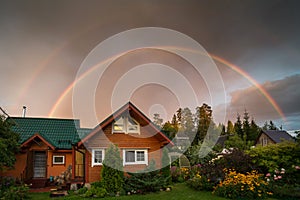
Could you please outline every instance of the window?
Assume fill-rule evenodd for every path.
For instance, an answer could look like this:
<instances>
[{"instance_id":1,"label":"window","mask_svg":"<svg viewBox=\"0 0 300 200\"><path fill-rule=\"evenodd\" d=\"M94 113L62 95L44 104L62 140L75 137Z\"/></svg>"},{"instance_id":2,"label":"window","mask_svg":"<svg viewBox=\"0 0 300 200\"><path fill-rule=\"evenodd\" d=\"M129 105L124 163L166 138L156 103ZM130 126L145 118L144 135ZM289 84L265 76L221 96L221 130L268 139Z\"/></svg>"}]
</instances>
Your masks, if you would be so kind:
<instances>
[{"instance_id":1,"label":"window","mask_svg":"<svg viewBox=\"0 0 300 200\"><path fill-rule=\"evenodd\" d=\"M148 165L148 154L147 150L143 150L145 149L141 150L123 150L123 155L124 165L137 164L144 164Z\"/></svg>"},{"instance_id":2,"label":"window","mask_svg":"<svg viewBox=\"0 0 300 200\"><path fill-rule=\"evenodd\" d=\"M102 165L102 163L104 159L104 149L93 149L92 152L92 168L93 166Z\"/></svg>"},{"instance_id":3,"label":"window","mask_svg":"<svg viewBox=\"0 0 300 200\"><path fill-rule=\"evenodd\" d=\"M124 121L124 117L120 117L113 125L113 131L116 132L125 132L124 125L125 125Z\"/></svg>"},{"instance_id":4,"label":"window","mask_svg":"<svg viewBox=\"0 0 300 200\"><path fill-rule=\"evenodd\" d=\"M113 133L139 133L140 131L139 125L137 121L136 121L132 118L127 116L123 116L119 118L113 123Z\"/></svg>"},{"instance_id":5,"label":"window","mask_svg":"<svg viewBox=\"0 0 300 200\"><path fill-rule=\"evenodd\" d=\"M57 155L53 156L53 164L65 164L65 156L61 155Z\"/></svg>"},{"instance_id":6,"label":"window","mask_svg":"<svg viewBox=\"0 0 300 200\"><path fill-rule=\"evenodd\" d=\"M262 146L264 146L268 145L268 138L264 137L263 136L262 142Z\"/></svg>"}]
</instances>

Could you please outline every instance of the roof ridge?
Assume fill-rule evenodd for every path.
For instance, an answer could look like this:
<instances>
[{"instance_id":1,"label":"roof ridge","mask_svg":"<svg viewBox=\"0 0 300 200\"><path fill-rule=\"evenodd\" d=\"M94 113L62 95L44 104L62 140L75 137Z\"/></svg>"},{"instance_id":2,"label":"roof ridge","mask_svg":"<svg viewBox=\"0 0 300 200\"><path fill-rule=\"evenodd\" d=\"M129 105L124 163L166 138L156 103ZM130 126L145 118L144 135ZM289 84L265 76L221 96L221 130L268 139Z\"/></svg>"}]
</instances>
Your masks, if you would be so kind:
<instances>
[{"instance_id":1,"label":"roof ridge","mask_svg":"<svg viewBox=\"0 0 300 200\"><path fill-rule=\"evenodd\" d=\"M80 119L63 118L54 118L40 117L11 117L9 118L16 119L34 119L49 120L59 120L74 121L80 121Z\"/></svg>"}]
</instances>

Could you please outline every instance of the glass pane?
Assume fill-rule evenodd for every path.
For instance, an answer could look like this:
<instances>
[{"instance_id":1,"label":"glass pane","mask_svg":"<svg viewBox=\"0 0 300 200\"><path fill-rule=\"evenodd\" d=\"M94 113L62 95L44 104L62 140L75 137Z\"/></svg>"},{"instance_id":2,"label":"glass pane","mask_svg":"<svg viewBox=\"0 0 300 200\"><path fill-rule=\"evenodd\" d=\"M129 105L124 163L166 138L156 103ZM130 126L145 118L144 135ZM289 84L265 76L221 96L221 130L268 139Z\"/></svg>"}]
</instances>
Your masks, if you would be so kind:
<instances>
[{"instance_id":1,"label":"glass pane","mask_svg":"<svg viewBox=\"0 0 300 200\"><path fill-rule=\"evenodd\" d=\"M129 125L128 127L128 131L133 132L138 132L138 128L137 125Z\"/></svg>"},{"instance_id":2,"label":"glass pane","mask_svg":"<svg viewBox=\"0 0 300 200\"><path fill-rule=\"evenodd\" d=\"M128 117L128 124L131 125L137 125L137 124L132 118Z\"/></svg>"},{"instance_id":3,"label":"glass pane","mask_svg":"<svg viewBox=\"0 0 300 200\"><path fill-rule=\"evenodd\" d=\"M128 162L135 162L135 152L133 151L126 151L125 154L125 161Z\"/></svg>"},{"instance_id":4,"label":"glass pane","mask_svg":"<svg viewBox=\"0 0 300 200\"><path fill-rule=\"evenodd\" d=\"M123 125L114 124L114 131L123 131Z\"/></svg>"},{"instance_id":5,"label":"glass pane","mask_svg":"<svg viewBox=\"0 0 300 200\"><path fill-rule=\"evenodd\" d=\"M95 153L94 158L94 163L102 163L102 151L94 151L94 155Z\"/></svg>"},{"instance_id":6,"label":"glass pane","mask_svg":"<svg viewBox=\"0 0 300 200\"><path fill-rule=\"evenodd\" d=\"M143 151L139 151L135 152L137 153L137 161L145 161L145 152Z\"/></svg>"},{"instance_id":7,"label":"glass pane","mask_svg":"<svg viewBox=\"0 0 300 200\"><path fill-rule=\"evenodd\" d=\"M57 163L63 163L63 156L55 156L54 158L54 162Z\"/></svg>"},{"instance_id":8,"label":"glass pane","mask_svg":"<svg viewBox=\"0 0 300 200\"><path fill-rule=\"evenodd\" d=\"M120 118L116 120L113 126L113 130L116 131L123 131L124 129L124 119L125 118L121 117Z\"/></svg>"}]
</instances>

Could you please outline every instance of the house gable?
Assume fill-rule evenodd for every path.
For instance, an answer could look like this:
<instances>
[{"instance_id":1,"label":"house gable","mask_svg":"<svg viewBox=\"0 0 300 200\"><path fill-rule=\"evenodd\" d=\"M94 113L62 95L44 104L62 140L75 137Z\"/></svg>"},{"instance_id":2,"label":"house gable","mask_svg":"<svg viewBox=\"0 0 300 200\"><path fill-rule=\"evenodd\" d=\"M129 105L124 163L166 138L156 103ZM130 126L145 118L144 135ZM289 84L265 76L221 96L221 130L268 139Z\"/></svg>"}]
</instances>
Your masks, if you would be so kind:
<instances>
[{"instance_id":1,"label":"house gable","mask_svg":"<svg viewBox=\"0 0 300 200\"><path fill-rule=\"evenodd\" d=\"M49 142L48 141L48 140L43 137L43 136L38 133L37 133L33 135L27 140L25 141L21 144L21 147L31 146L30 143L33 142L38 143L36 144L40 145L38 141L35 139L38 139L50 148L50 149L55 150L55 146Z\"/></svg>"},{"instance_id":2,"label":"house gable","mask_svg":"<svg viewBox=\"0 0 300 200\"><path fill-rule=\"evenodd\" d=\"M118 140L122 141L122 137L124 140L124 137L128 138L127 141L133 141L130 139L139 138L146 138L155 137L165 144L169 143L173 145L172 141L167 137L153 124L149 118L144 115L141 111L130 102L129 102L123 106L118 110L107 118L97 126L84 138L78 143L78 146L89 143L96 134L99 134L104 133L103 137L107 137L104 135L113 134L118 134ZM136 121L140 127L139 133L142 133L140 134L134 134L136 133L130 134L125 134L128 136L122 136L126 132L122 132L122 131L118 133L113 131L113 125L121 116L125 116L130 117ZM150 135L146 133L151 133ZM117 141L112 141L113 143Z\"/></svg>"},{"instance_id":3,"label":"house gable","mask_svg":"<svg viewBox=\"0 0 300 200\"><path fill-rule=\"evenodd\" d=\"M269 144L274 144L279 143L283 141L294 141L291 135L289 135L286 131L278 130L262 130L259 136L256 141L256 145L260 145L265 146Z\"/></svg>"},{"instance_id":4,"label":"house gable","mask_svg":"<svg viewBox=\"0 0 300 200\"><path fill-rule=\"evenodd\" d=\"M134 172L145 169L151 160L154 160L157 168L161 167L162 146L163 147L168 144L173 144L144 114L131 103L129 102L107 118L92 130L91 133L78 142L76 148L77 148L85 152L85 175L86 173L85 181L90 182L99 181L102 166L102 162L105 158L105 150L112 144L117 145L120 150L120 156L123 158L124 172ZM139 125L139 131L128 132L124 131L113 131L114 123L120 119L120 117L127 117L131 120L134 120L136 125Z\"/></svg>"}]
</instances>

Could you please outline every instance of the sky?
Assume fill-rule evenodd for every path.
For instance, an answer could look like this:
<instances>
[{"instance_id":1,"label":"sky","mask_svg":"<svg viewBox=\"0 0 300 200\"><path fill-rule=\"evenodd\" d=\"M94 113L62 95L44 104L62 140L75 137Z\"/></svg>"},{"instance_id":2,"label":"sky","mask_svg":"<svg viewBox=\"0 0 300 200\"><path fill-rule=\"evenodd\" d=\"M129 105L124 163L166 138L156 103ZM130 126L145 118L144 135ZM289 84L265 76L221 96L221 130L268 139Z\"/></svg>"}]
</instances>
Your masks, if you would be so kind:
<instances>
[{"instance_id":1,"label":"sky","mask_svg":"<svg viewBox=\"0 0 300 200\"><path fill-rule=\"evenodd\" d=\"M156 112L168 121L179 106L185 106L184 102L194 98L198 99L198 104L207 103L212 106L215 120L226 124L228 119L235 121L237 114L244 114L245 108L260 126L270 119L285 130L299 130L300 112L300 64L300 12L300 2L288 0L211 0L207 1L151 0L121 0L102 1L62 0L58 1L34 0L21 1L12 0L6 1L0 0L0 105L10 116L21 116L23 104L27 107L26 117L80 118L82 127L93 127L107 117L115 109L112 102L118 101L116 108L130 100L150 118ZM99 78L98 69L82 77L82 67L91 53L98 45L117 34L143 27L157 27L182 33L200 44L210 57L219 73L215 76L211 74L197 74L190 62L166 49L133 49L118 55ZM74 88L81 88L84 92L79 95L81 101L74 108L75 96ZM189 83L196 97L189 95L182 85ZM121 50L123 46L138 42L133 39L119 44L116 49ZM84 95L92 91L93 99ZM94 89L87 84L96 81ZM213 88L212 83L219 83L223 83ZM107 52L115 51L108 46ZM138 40L150 40L146 37ZM75 113L79 110L81 114Z\"/></svg>"}]
</instances>

